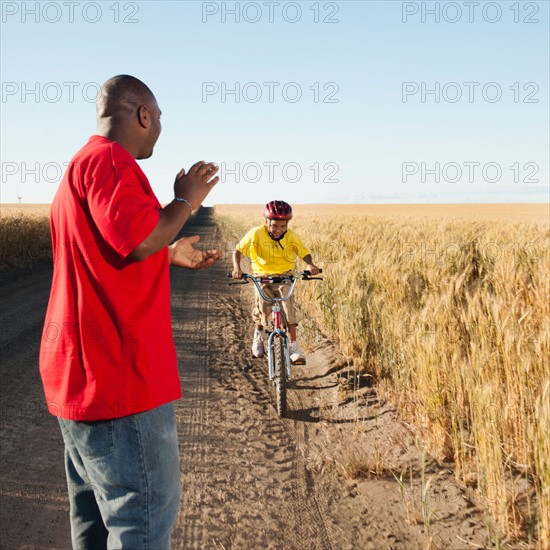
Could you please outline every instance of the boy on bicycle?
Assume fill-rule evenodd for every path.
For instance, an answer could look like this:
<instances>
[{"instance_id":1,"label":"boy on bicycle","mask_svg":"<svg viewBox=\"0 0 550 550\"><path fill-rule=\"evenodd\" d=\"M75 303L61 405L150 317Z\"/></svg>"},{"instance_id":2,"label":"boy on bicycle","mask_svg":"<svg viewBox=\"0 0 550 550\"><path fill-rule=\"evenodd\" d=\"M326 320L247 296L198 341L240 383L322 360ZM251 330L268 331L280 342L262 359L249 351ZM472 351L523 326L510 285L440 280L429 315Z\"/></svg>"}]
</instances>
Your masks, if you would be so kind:
<instances>
[{"instance_id":1,"label":"boy on bicycle","mask_svg":"<svg viewBox=\"0 0 550 550\"><path fill-rule=\"evenodd\" d=\"M276 200L266 204L263 213L265 224L252 228L236 246L233 257L233 278L240 279L242 275L240 262L243 255L251 260L252 269L255 276L287 275L292 273L296 256L302 258L312 275L319 274L319 268L314 264L310 251L306 248L297 234L288 228L288 222L292 217L292 208L287 202ZM263 357L265 352L263 339L264 329L268 326L272 304L263 300L255 288L255 305L252 315L255 325L252 349L253 355L258 358ZM305 361L305 357L296 340L296 329L298 322L296 315L293 296L281 304L286 317L291 345L290 358L293 363ZM274 297L285 296L290 283L279 283L277 284L262 284L262 288L265 293Z\"/></svg>"}]
</instances>

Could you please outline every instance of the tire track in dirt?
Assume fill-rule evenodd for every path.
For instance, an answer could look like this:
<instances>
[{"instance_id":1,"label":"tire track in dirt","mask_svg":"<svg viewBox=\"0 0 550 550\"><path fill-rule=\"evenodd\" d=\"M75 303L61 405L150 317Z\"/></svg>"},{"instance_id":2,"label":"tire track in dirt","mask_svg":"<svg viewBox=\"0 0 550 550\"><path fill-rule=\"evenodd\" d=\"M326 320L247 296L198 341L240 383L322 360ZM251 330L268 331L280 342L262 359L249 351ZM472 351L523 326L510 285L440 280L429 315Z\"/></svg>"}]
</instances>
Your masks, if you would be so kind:
<instances>
[{"instance_id":1,"label":"tire track in dirt","mask_svg":"<svg viewBox=\"0 0 550 550\"><path fill-rule=\"evenodd\" d=\"M293 421L278 420L282 425L293 453L292 460L292 486L289 494L290 498L286 521L291 522L294 542L292 548L307 549L315 548L324 549L330 549L334 546L328 533L324 518L320 511L309 473L305 464L304 451L305 440L302 432L300 438L300 430L296 430L288 423ZM267 374L260 382L264 387L258 390L264 397L270 408L275 409L275 395L268 390L274 390L270 383ZM249 373L246 377L251 387L259 386Z\"/></svg>"},{"instance_id":2,"label":"tire track in dirt","mask_svg":"<svg viewBox=\"0 0 550 550\"><path fill-rule=\"evenodd\" d=\"M310 473L306 465L305 453L306 441L304 424L298 421L276 419L282 425L293 451L292 466L292 489L290 495L293 499L289 504L292 515L286 519L293 522L294 544L293 548L308 549L314 548L329 549L335 547L326 524L325 516L321 511ZM267 365L264 360L258 367L264 371L258 373L258 369L245 369L241 372L251 387L265 399L274 414L275 406L274 386L270 383L267 373ZM293 411L289 409L289 416L293 415ZM292 400L289 392L288 399Z\"/></svg>"},{"instance_id":3,"label":"tire track in dirt","mask_svg":"<svg viewBox=\"0 0 550 550\"><path fill-rule=\"evenodd\" d=\"M311 472L307 467L307 431L304 423L295 421L294 425L288 425L287 429L296 442L296 449L294 465L296 480L296 490L300 496L298 504L305 503L307 511L305 521L301 525L300 539L303 543L302 548L316 548L330 550L336 547L330 534L331 530L327 523L327 510L322 507Z\"/></svg>"}]
</instances>

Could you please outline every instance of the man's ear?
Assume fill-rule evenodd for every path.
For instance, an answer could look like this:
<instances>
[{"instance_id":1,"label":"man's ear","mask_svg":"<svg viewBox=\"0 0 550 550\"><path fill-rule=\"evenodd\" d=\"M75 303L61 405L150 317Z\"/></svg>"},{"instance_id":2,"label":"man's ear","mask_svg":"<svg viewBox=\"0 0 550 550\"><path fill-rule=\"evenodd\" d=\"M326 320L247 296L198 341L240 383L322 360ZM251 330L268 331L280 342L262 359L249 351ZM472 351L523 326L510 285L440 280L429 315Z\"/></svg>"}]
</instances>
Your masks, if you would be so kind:
<instances>
[{"instance_id":1,"label":"man's ear","mask_svg":"<svg viewBox=\"0 0 550 550\"><path fill-rule=\"evenodd\" d=\"M144 128L148 128L150 124L150 115L148 110L146 106L144 105L143 105L138 108L138 114L137 112L138 120L139 124Z\"/></svg>"}]
</instances>

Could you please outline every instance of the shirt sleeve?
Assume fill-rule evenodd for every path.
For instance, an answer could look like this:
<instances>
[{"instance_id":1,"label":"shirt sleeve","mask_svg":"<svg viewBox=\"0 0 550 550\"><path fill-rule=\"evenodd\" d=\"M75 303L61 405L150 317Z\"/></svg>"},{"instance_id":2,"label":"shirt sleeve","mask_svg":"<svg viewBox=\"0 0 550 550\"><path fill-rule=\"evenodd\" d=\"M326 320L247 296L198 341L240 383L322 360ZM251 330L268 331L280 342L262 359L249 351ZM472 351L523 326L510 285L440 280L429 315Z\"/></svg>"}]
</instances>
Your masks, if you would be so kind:
<instances>
[{"instance_id":1,"label":"shirt sleeve","mask_svg":"<svg viewBox=\"0 0 550 550\"><path fill-rule=\"evenodd\" d=\"M296 233L292 232L291 236L292 238L291 244L289 246L292 250L298 257L302 259L306 256L311 254L310 250L305 246L300 238Z\"/></svg>"},{"instance_id":2,"label":"shirt sleeve","mask_svg":"<svg viewBox=\"0 0 550 550\"><path fill-rule=\"evenodd\" d=\"M137 164L133 159L116 160L111 149L111 155L110 163L106 157L105 162L98 162L90 171L87 178L86 198L90 213L98 229L105 241L121 255L125 257L147 238L156 226L160 217L160 205L152 192L145 176Z\"/></svg>"},{"instance_id":3,"label":"shirt sleeve","mask_svg":"<svg viewBox=\"0 0 550 550\"><path fill-rule=\"evenodd\" d=\"M237 250L250 259L252 255L257 246L257 242L256 233L257 228L252 228L239 242L236 246Z\"/></svg>"}]
</instances>

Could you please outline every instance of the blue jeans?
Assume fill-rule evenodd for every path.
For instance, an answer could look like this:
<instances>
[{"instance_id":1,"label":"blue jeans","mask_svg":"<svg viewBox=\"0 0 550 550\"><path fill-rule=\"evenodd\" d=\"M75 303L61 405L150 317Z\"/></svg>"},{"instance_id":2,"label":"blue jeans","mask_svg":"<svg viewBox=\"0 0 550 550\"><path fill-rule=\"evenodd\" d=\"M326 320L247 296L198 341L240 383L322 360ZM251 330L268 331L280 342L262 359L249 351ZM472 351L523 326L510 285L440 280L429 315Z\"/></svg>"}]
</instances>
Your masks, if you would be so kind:
<instances>
[{"instance_id":1,"label":"blue jeans","mask_svg":"<svg viewBox=\"0 0 550 550\"><path fill-rule=\"evenodd\" d=\"M173 407L170 403L145 412L111 420L88 422L73 421L59 418L65 446L65 460L70 506L71 533L73 549L86 549L164 550L170 548L170 541L179 506L180 490L179 452L175 418Z\"/></svg>"}]
</instances>

